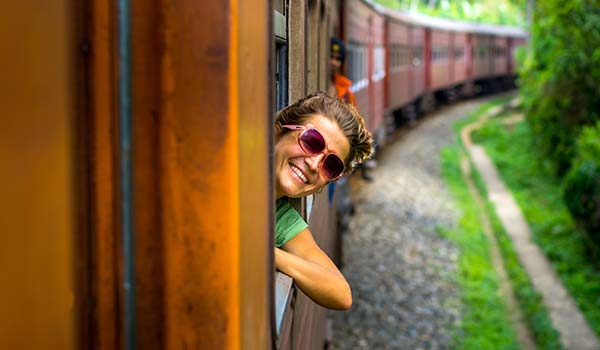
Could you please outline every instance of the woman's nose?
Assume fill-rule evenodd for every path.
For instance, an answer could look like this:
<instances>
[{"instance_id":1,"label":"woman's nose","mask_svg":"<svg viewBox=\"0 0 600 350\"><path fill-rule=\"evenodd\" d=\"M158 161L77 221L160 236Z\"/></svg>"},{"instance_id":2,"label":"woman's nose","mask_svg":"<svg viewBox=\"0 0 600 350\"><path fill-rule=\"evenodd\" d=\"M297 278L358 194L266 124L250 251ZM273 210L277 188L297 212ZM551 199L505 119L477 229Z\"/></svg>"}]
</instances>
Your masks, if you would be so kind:
<instances>
[{"instance_id":1,"label":"woman's nose","mask_svg":"<svg viewBox=\"0 0 600 350\"><path fill-rule=\"evenodd\" d=\"M325 154L321 153L315 155L307 156L305 157L305 161L308 165L311 170L318 171L318 168L321 161Z\"/></svg>"}]
</instances>

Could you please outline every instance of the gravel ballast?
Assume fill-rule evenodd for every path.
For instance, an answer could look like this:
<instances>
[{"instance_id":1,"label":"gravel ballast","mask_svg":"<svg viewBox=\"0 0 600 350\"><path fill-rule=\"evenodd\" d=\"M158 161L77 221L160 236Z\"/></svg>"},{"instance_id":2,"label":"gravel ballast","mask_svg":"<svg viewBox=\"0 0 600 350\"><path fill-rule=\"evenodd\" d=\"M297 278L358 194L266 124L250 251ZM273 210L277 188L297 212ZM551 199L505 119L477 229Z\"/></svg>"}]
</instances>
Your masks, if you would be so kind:
<instances>
[{"instance_id":1,"label":"gravel ballast","mask_svg":"<svg viewBox=\"0 0 600 350\"><path fill-rule=\"evenodd\" d=\"M352 199L356 209L348 230L343 239L343 272L352 287L354 304L347 312L329 312L333 328L331 349L428 349L449 349L452 344L452 331L460 320L461 303L454 277L457 269L458 252L451 242L443 238L438 232L438 226L452 227L458 217L453 200L448 191L440 169L440 150L455 141L452 123L466 117L485 101L480 99L441 109L427 117L410 130L403 130L396 140L386 145L384 152L378 156L378 167L372 170L375 182L365 183L358 174L351 178Z\"/></svg>"}]
</instances>

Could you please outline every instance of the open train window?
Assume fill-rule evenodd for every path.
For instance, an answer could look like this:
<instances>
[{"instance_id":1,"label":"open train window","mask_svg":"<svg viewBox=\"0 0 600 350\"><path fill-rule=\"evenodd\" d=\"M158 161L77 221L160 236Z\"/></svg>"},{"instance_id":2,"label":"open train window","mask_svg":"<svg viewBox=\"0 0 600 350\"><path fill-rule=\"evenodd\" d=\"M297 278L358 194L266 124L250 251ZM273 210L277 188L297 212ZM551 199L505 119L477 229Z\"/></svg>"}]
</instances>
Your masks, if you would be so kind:
<instances>
[{"instance_id":1,"label":"open train window","mask_svg":"<svg viewBox=\"0 0 600 350\"><path fill-rule=\"evenodd\" d=\"M275 46L275 63L274 71L275 75L274 80L274 108L276 112L288 105L288 55L287 32L285 10L283 7L283 13L276 9L274 11L274 15L273 30Z\"/></svg>"},{"instance_id":2,"label":"open train window","mask_svg":"<svg viewBox=\"0 0 600 350\"><path fill-rule=\"evenodd\" d=\"M287 17L287 0L277 0L272 2L273 6L273 27L272 62L273 66L272 68L273 108L275 112L279 111L288 105L289 97L288 48ZM286 313L290 306L291 300L293 296L293 282L291 278L277 271L274 278L274 288L275 292L274 309L275 316L274 333L274 347L277 348L282 336L286 332L284 324L286 319Z\"/></svg>"}]
</instances>

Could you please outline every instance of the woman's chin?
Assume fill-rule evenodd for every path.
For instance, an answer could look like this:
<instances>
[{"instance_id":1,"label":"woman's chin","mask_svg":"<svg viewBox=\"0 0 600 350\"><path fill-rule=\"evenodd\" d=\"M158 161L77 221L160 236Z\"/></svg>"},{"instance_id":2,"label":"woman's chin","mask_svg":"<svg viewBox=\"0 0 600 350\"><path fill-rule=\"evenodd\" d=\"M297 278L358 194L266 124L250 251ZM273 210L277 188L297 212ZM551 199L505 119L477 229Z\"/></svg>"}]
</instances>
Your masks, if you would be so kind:
<instances>
[{"instance_id":1,"label":"woman's chin","mask_svg":"<svg viewBox=\"0 0 600 350\"><path fill-rule=\"evenodd\" d=\"M304 186L300 187L300 186L292 186L284 188L282 192L284 196L291 198L301 198L306 196L314 192L314 191L311 192L308 188L304 188Z\"/></svg>"}]
</instances>

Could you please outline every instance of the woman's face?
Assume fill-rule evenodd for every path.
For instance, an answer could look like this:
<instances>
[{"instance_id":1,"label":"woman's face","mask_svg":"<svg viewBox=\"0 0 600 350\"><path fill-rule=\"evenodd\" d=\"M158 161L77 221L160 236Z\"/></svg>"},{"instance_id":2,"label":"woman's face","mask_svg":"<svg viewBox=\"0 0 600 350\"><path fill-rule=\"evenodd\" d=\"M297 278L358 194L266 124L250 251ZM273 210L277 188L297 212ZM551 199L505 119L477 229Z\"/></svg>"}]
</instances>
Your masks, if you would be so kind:
<instances>
[{"instance_id":1,"label":"woman's face","mask_svg":"<svg viewBox=\"0 0 600 350\"><path fill-rule=\"evenodd\" d=\"M276 198L284 196L295 198L303 197L316 192L329 182L320 170L322 160L328 153L334 153L343 160L347 158L350 151L349 142L336 122L321 115L314 115L307 120L305 125L309 124L321 133L326 142L327 151L314 155L306 154L297 141L301 131L290 131L280 136L275 145L274 162L276 185Z\"/></svg>"}]
</instances>

